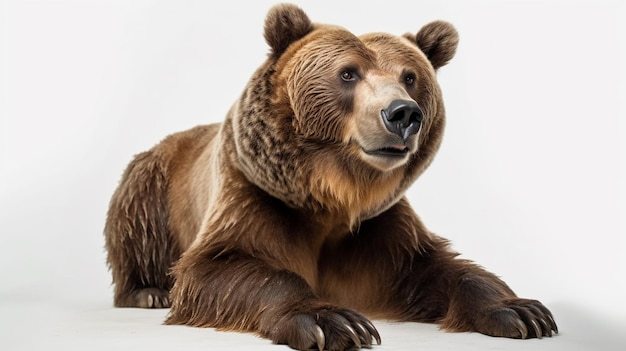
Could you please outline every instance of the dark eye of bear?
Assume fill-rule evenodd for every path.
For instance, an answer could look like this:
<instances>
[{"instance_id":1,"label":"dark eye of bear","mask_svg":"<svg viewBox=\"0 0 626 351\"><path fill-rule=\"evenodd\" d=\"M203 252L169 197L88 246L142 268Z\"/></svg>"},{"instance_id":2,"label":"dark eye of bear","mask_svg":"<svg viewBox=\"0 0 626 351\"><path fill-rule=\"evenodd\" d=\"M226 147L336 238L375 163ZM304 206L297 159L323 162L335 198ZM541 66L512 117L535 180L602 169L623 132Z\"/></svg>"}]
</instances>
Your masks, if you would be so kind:
<instances>
[{"instance_id":1,"label":"dark eye of bear","mask_svg":"<svg viewBox=\"0 0 626 351\"><path fill-rule=\"evenodd\" d=\"M340 74L341 79L344 81L348 82L355 81L356 79L356 75L349 71L342 71Z\"/></svg>"},{"instance_id":2,"label":"dark eye of bear","mask_svg":"<svg viewBox=\"0 0 626 351\"><path fill-rule=\"evenodd\" d=\"M408 74L404 76L404 81L407 86L412 86L415 81L415 76L412 74Z\"/></svg>"}]
</instances>

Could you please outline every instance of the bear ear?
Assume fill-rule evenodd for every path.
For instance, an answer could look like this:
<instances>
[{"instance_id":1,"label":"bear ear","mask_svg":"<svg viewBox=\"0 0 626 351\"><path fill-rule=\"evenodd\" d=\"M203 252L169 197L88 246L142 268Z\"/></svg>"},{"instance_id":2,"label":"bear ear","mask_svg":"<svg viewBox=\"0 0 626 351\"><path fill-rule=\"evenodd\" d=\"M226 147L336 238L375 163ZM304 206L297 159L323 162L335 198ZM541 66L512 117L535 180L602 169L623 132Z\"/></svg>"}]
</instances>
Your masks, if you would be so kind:
<instances>
[{"instance_id":1,"label":"bear ear","mask_svg":"<svg viewBox=\"0 0 626 351\"><path fill-rule=\"evenodd\" d=\"M266 41L272 49L272 53L277 56L283 53L290 44L303 37L314 28L309 18L304 11L295 5L291 4L279 4L271 8L268 13L265 21L264 32L264 36Z\"/></svg>"},{"instance_id":2,"label":"bear ear","mask_svg":"<svg viewBox=\"0 0 626 351\"><path fill-rule=\"evenodd\" d=\"M415 43L420 48L430 61L435 70L445 65L454 57L459 40L458 32L450 23L443 21L434 21L422 27L416 35L409 34L405 34L404 37Z\"/></svg>"}]
</instances>

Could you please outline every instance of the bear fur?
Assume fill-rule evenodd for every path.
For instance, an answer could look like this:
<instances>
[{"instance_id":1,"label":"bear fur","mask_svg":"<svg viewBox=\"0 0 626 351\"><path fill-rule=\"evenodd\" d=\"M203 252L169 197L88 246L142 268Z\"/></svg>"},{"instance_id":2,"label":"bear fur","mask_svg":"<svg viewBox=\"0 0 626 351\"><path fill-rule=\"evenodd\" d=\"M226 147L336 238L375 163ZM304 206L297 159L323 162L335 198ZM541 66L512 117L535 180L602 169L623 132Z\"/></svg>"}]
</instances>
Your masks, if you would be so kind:
<instances>
[{"instance_id":1,"label":"bear fur","mask_svg":"<svg viewBox=\"0 0 626 351\"><path fill-rule=\"evenodd\" d=\"M105 228L106 246L115 289L114 304L120 307L171 308L166 323L251 332L296 349L341 350L368 346L381 338L368 318L437 323L446 331L474 331L489 335L516 338L551 336L558 329L549 310L536 300L520 299L503 281L470 261L459 259L446 240L428 231L404 196L405 191L430 164L442 140L446 115L435 73L454 56L459 37L453 26L440 20L426 25L418 33L401 36L379 33L356 36L341 27L313 23L299 7L283 3L268 11L264 31L271 51L221 124L205 125L171 135L147 152L134 156L110 202Z\"/></svg>"}]
</instances>

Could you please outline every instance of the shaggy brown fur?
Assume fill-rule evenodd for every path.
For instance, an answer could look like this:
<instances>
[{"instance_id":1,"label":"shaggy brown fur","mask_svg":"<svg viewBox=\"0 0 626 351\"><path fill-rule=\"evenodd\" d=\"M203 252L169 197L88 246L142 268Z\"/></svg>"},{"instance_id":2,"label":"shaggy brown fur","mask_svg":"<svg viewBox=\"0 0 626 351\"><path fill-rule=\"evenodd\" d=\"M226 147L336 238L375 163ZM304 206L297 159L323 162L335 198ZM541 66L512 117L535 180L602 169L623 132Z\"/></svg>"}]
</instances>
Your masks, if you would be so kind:
<instances>
[{"instance_id":1,"label":"shaggy brown fur","mask_svg":"<svg viewBox=\"0 0 626 351\"><path fill-rule=\"evenodd\" d=\"M427 24L416 35L394 36L377 32L358 37L339 27L313 24L302 10L292 5L278 5L268 13L264 35L272 51L265 63L259 68L223 123L203 126L169 136L149 151L134 157L110 203L105 230L108 259L114 277L116 306L170 307L167 324L182 324L252 332L297 349L340 350L380 343L378 332L365 315L375 318L438 323L447 331L475 331L490 335L517 338L550 336L558 330L550 312L538 301L518 298L501 279L451 252L447 241L428 231L403 196L407 188L430 164L442 139L445 114L435 72L454 56L458 40L456 30L445 21Z\"/></svg>"}]
</instances>

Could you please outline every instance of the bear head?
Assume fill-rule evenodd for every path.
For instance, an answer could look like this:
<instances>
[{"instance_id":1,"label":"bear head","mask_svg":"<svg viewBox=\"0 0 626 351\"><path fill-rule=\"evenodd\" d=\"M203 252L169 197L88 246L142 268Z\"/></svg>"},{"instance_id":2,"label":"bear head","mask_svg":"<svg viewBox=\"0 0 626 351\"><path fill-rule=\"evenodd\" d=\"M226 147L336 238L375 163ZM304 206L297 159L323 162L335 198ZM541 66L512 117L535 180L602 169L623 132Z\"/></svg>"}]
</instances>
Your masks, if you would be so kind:
<instances>
[{"instance_id":1,"label":"bear head","mask_svg":"<svg viewBox=\"0 0 626 351\"><path fill-rule=\"evenodd\" d=\"M255 73L237 104L231 110L232 128L236 149L236 161L248 180L293 208L335 212L340 216L348 218L351 225L380 213L398 201L408 187L425 169L432 160L441 142L445 117L441 91L436 79L436 71L453 57L458 43L458 34L452 25L438 20L426 25L415 34L399 36L383 33L373 33L357 36L342 27L312 23L304 11L294 5L282 4L272 8L267 15L264 34L271 51L266 62Z\"/></svg>"}]
</instances>

